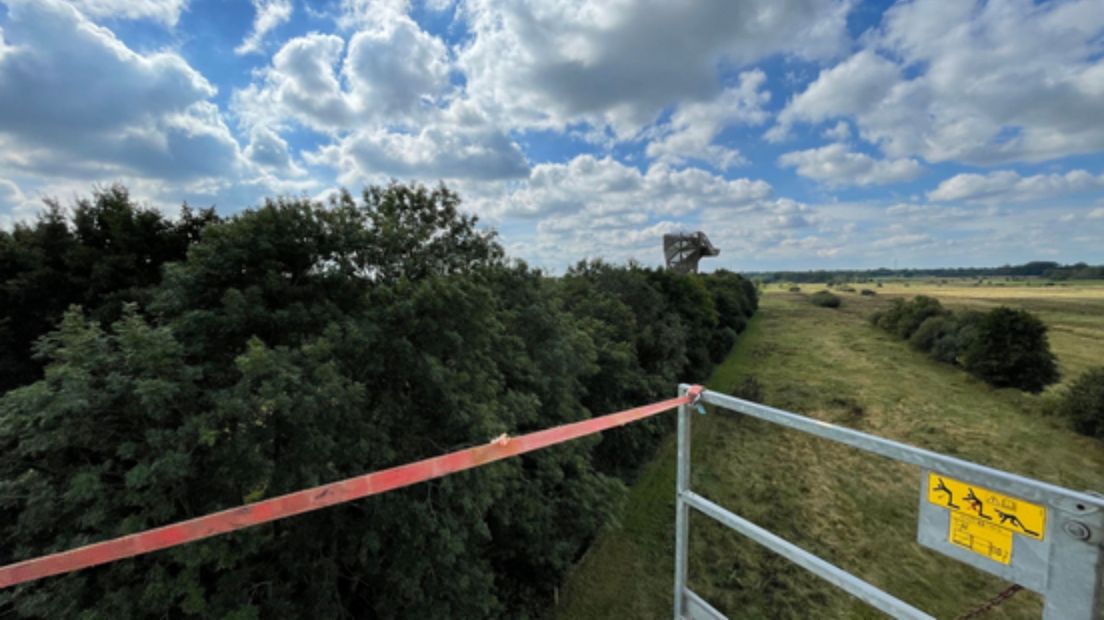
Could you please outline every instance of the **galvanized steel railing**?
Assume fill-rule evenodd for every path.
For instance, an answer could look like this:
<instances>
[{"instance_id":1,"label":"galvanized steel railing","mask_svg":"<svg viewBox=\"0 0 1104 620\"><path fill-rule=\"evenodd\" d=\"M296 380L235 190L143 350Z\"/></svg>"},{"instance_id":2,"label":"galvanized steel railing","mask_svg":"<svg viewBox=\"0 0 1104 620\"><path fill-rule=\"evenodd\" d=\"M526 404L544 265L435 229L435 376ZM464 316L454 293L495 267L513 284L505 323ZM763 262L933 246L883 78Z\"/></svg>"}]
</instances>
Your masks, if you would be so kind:
<instances>
[{"instance_id":1,"label":"galvanized steel railing","mask_svg":"<svg viewBox=\"0 0 1104 620\"><path fill-rule=\"evenodd\" d=\"M700 401L924 469L919 483L918 543L1040 594L1045 598L1043 616L1047 620L1095 620L1100 612L1104 569L1104 497L1082 493L726 395L705 390ZM716 620L726 617L687 586L690 507L735 530L878 609L896 618L931 619L930 615L693 492L690 487L690 449L691 405L680 405L678 416L678 448L674 617ZM690 386L680 385L681 396Z\"/></svg>"}]
</instances>

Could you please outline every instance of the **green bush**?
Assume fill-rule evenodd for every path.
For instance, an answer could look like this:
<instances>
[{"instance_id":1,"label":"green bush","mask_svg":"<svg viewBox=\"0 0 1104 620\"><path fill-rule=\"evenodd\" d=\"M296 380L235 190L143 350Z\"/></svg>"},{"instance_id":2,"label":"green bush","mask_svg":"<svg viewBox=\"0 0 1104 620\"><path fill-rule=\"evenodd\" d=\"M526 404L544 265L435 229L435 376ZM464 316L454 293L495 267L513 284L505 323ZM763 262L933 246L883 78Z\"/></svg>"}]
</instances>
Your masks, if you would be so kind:
<instances>
[{"instance_id":1,"label":"green bush","mask_svg":"<svg viewBox=\"0 0 1104 620\"><path fill-rule=\"evenodd\" d=\"M820 291L810 296L810 302L820 307L837 308L841 305L841 300L839 296L833 294L825 290L824 291Z\"/></svg>"},{"instance_id":2,"label":"green bush","mask_svg":"<svg viewBox=\"0 0 1104 620\"><path fill-rule=\"evenodd\" d=\"M1104 440L1104 367L1095 367L1084 372L1070 387L1059 407L1059 412L1071 421L1073 427L1077 432Z\"/></svg>"},{"instance_id":3,"label":"green bush","mask_svg":"<svg viewBox=\"0 0 1104 620\"><path fill-rule=\"evenodd\" d=\"M913 300L909 301L894 299L889 309L885 310L879 320L878 325L904 339L909 339L924 321L930 317L946 314L945 310L937 299L926 296L916 296Z\"/></svg>"},{"instance_id":4,"label":"green bush","mask_svg":"<svg viewBox=\"0 0 1104 620\"><path fill-rule=\"evenodd\" d=\"M976 332L969 335L964 343L960 359L966 370L996 387L1015 387L1029 392L1038 393L1048 385L1056 382L1060 376L1054 356L1050 350L1045 324L1034 315L1024 310L1001 307L984 314L975 326Z\"/></svg>"},{"instance_id":5,"label":"green bush","mask_svg":"<svg viewBox=\"0 0 1104 620\"><path fill-rule=\"evenodd\" d=\"M789 292L794 293L796 293L801 292L801 288L798 286L792 286L789 288Z\"/></svg>"},{"instance_id":6,"label":"green bush","mask_svg":"<svg viewBox=\"0 0 1104 620\"><path fill-rule=\"evenodd\" d=\"M953 332L954 325L952 320L945 316L931 316L926 319L916 330L909 339L909 344L914 348L927 353L931 352L937 341L946 336L949 332Z\"/></svg>"},{"instance_id":7,"label":"green bush","mask_svg":"<svg viewBox=\"0 0 1104 620\"><path fill-rule=\"evenodd\" d=\"M861 295L866 296L875 296L876 294L875 290L869 289L865 289L865 288L861 290Z\"/></svg>"}]
</instances>

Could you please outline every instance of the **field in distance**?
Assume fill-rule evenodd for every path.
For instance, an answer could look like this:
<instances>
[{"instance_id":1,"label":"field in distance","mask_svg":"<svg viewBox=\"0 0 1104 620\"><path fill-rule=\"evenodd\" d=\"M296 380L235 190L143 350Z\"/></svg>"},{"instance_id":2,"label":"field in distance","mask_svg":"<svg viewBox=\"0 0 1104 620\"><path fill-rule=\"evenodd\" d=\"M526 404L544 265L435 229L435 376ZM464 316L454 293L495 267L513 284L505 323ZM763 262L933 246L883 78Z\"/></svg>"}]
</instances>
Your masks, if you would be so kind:
<instances>
[{"instance_id":1,"label":"field in distance","mask_svg":"<svg viewBox=\"0 0 1104 620\"><path fill-rule=\"evenodd\" d=\"M801 283L802 293L790 293L788 284L766 286L760 312L708 384L715 390L737 393L751 376L762 385L761 401L817 418L1073 488L1104 490L1104 443L1074 433L1046 412L1062 390L1061 384L1038 395L990 387L957 368L935 361L867 322L870 314L896 296L931 294L951 308L985 309L1001 304L1033 310L1046 322L1066 382L1085 367L1104 363L1104 283L1092 282L1049 287L1012 282L1002 286L936 281L853 283L839 310L809 304L807 296L825 286ZM694 416L692 486L705 496L939 617L955 617L1002 591L1008 584L919 546L915 541L919 470L730 413L710 410L708 416ZM670 617L672 596L675 450L670 437L634 486L618 526L604 533L569 577L553 616L566 619ZM698 514L691 517L690 586L732 618L878 618L883 616L800 569ZM989 614L993 618L1039 618L1040 598L1024 591ZM861 296L862 287L876 290L875 296Z\"/></svg>"},{"instance_id":2,"label":"field in distance","mask_svg":"<svg viewBox=\"0 0 1104 620\"><path fill-rule=\"evenodd\" d=\"M1001 305L1029 310L1046 323L1051 346L1058 359L1062 380L1052 390L1070 382L1090 366L1104 365L1104 281L1052 281L1040 279L1007 280L1003 278L941 279L924 278L912 280L886 280L879 289L876 283L849 284L857 293L864 288L873 289L882 300L897 297L908 299L918 294L938 298L949 310L966 309L985 311ZM858 299L850 309L865 312L877 306L878 301ZM803 291L811 293L823 289L825 285L807 284L801 286ZM788 290L793 284L768 286L771 291ZM842 291L845 303L857 295Z\"/></svg>"}]
</instances>

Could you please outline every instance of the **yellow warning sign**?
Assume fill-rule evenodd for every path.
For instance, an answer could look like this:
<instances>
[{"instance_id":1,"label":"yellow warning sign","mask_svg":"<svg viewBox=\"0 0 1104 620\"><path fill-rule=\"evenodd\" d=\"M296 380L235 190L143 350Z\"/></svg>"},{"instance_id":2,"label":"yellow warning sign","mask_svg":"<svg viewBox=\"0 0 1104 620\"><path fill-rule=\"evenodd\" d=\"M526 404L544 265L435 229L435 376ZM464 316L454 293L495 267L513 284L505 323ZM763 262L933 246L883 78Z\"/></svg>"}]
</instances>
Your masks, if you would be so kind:
<instances>
[{"instance_id":1,"label":"yellow warning sign","mask_svg":"<svg viewBox=\"0 0 1104 620\"><path fill-rule=\"evenodd\" d=\"M929 471L927 497L930 503L949 509L952 513L951 528L951 541L960 544L955 539L955 515L971 516L978 522L987 526L984 531L988 532L994 528L1040 540L1045 537L1046 513L1045 507L996 492L986 488L957 480ZM980 527L968 526L969 536L977 536L986 540L995 540L992 535L982 535ZM1010 553L1011 541L1009 537L1007 547ZM967 523L960 518L958 523ZM999 540L994 544L999 547Z\"/></svg>"},{"instance_id":2,"label":"yellow warning sign","mask_svg":"<svg viewBox=\"0 0 1104 620\"><path fill-rule=\"evenodd\" d=\"M1013 540L1013 533L1008 530L983 519L961 512L951 512L948 540L955 544L987 557L992 560L1005 564L1010 564Z\"/></svg>"}]
</instances>

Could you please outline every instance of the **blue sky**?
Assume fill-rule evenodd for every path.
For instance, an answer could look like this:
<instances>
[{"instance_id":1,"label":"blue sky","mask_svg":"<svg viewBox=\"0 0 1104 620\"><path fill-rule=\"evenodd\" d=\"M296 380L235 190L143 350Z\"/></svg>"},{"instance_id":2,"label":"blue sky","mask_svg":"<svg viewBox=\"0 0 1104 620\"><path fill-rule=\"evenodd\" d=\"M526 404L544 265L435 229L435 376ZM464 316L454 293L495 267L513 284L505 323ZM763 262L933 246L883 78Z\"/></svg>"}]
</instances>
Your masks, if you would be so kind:
<instances>
[{"instance_id":1,"label":"blue sky","mask_svg":"<svg viewBox=\"0 0 1104 620\"><path fill-rule=\"evenodd\" d=\"M723 251L710 265L743 270L975 265L1044 260L1104 262L1104 15L1098 0L1067 2L928 0L865 3L816 0L675 3L664 1L502 0L0 0L0 226L34 218L46 196L68 202L106 183L123 182L138 200L173 213L183 201L232 214L278 194L323 198L341 186L353 190L392 179L450 184L486 225L496 227L511 254L556 271L586 256L658 264L662 233L704 229Z\"/></svg>"}]
</instances>

